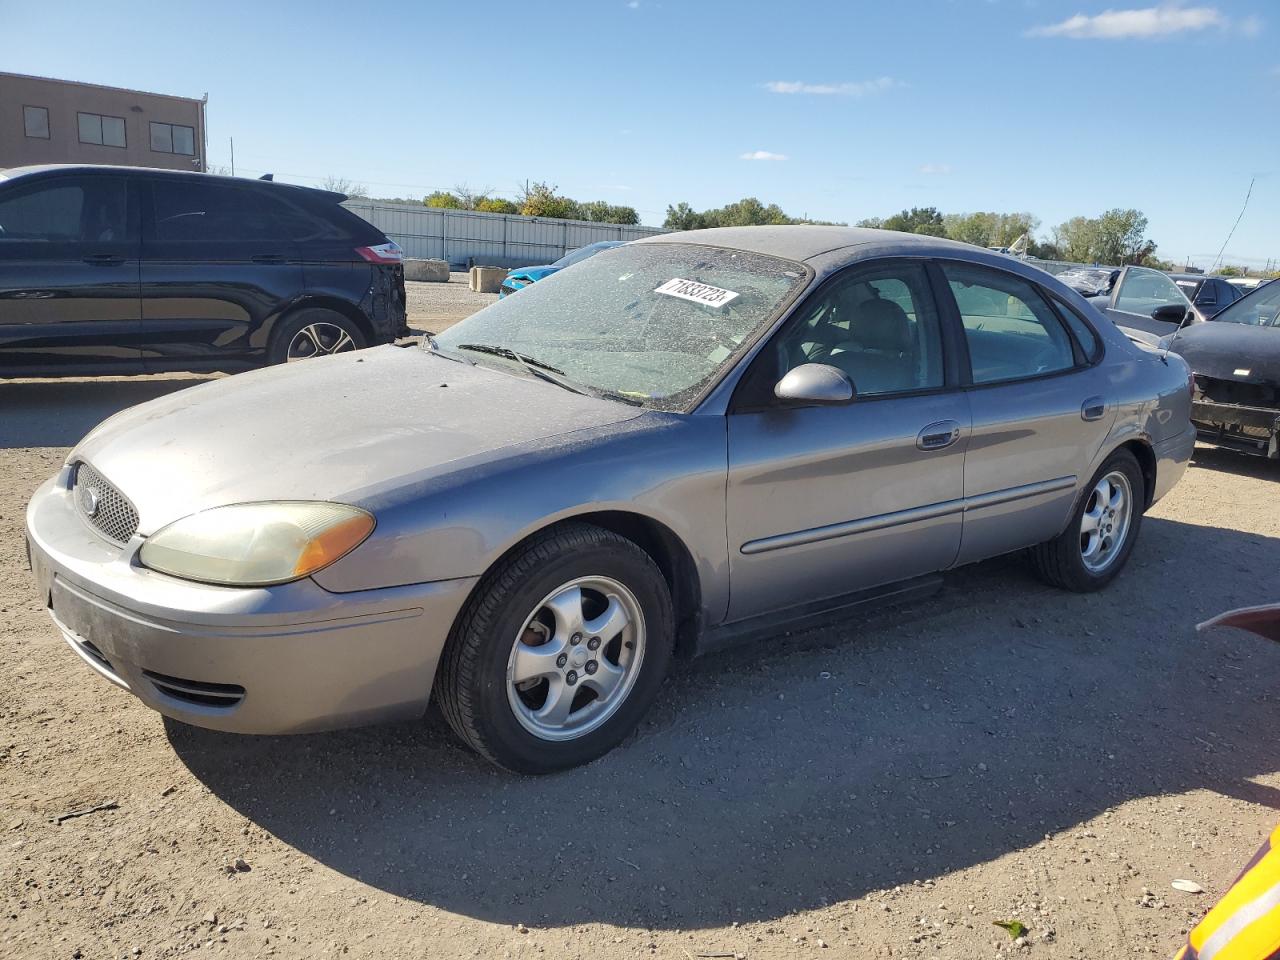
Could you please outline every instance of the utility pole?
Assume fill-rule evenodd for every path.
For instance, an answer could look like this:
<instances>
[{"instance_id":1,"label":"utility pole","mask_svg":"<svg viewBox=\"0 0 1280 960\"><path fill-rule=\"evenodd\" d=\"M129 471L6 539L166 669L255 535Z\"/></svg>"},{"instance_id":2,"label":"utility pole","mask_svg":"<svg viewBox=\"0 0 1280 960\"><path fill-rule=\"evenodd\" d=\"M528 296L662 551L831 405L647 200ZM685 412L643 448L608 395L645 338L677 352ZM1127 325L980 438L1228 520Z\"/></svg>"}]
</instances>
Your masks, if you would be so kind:
<instances>
[{"instance_id":1,"label":"utility pole","mask_svg":"<svg viewBox=\"0 0 1280 960\"><path fill-rule=\"evenodd\" d=\"M235 174L234 144L234 137L229 137L230 145L230 156L231 174L234 178Z\"/></svg>"}]
</instances>

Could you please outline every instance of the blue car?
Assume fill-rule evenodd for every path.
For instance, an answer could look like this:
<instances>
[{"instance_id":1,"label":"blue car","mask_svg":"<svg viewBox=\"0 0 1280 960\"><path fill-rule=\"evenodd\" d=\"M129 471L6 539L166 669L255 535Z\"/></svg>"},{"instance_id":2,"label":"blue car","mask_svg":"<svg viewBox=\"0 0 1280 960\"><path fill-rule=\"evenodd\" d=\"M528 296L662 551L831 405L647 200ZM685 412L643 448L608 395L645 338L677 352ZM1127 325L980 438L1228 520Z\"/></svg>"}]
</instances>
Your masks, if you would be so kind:
<instances>
[{"instance_id":1,"label":"blue car","mask_svg":"<svg viewBox=\"0 0 1280 960\"><path fill-rule=\"evenodd\" d=\"M573 264L586 259L604 250L623 245L629 241L598 241L572 251L551 264L520 268L510 271L500 285L499 296L504 297Z\"/></svg>"}]
</instances>

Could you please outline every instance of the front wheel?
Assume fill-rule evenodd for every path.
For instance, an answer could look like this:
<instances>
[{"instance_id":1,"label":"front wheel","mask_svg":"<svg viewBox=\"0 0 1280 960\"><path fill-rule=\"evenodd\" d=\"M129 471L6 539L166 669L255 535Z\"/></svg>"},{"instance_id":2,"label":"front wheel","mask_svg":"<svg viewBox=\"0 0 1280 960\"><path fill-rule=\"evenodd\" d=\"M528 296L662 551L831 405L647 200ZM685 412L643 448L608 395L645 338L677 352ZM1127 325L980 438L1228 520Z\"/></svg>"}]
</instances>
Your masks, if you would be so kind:
<instances>
[{"instance_id":1,"label":"front wheel","mask_svg":"<svg viewBox=\"0 0 1280 960\"><path fill-rule=\"evenodd\" d=\"M1118 450L1105 461L1091 480L1065 531L1054 539L1032 548L1030 554L1033 566L1041 578L1052 585L1077 592L1088 592L1102 588L1118 575L1131 553L1140 528L1145 497L1145 481L1136 458L1128 450Z\"/></svg>"},{"instance_id":2,"label":"front wheel","mask_svg":"<svg viewBox=\"0 0 1280 960\"><path fill-rule=\"evenodd\" d=\"M589 524L571 524L540 534L485 576L456 625L442 658L436 689L445 718L462 740L494 763L519 773L547 773L587 763L613 748L634 729L655 698L667 670L673 646L673 612L667 583L653 560L631 540Z\"/></svg>"}]
</instances>

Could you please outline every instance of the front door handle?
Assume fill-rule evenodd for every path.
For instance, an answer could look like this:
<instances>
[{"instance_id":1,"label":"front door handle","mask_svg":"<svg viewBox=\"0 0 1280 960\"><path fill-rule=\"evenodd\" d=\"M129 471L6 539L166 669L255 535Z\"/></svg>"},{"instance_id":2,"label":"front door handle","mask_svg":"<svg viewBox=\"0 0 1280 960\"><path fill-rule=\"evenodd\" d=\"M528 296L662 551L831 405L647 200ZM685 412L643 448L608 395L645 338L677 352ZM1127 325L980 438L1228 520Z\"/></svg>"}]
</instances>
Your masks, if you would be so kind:
<instances>
[{"instance_id":1,"label":"front door handle","mask_svg":"<svg viewBox=\"0 0 1280 960\"><path fill-rule=\"evenodd\" d=\"M125 257L113 254L94 254L83 257L83 261L89 265L110 266L119 265L125 263Z\"/></svg>"},{"instance_id":2,"label":"front door handle","mask_svg":"<svg viewBox=\"0 0 1280 960\"><path fill-rule=\"evenodd\" d=\"M932 423L923 428L917 436L916 443L917 448L924 451L934 451L948 448L959 439L961 434L961 427L958 421L950 420L944 420Z\"/></svg>"},{"instance_id":3,"label":"front door handle","mask_svg":"<svg viewBox=\"0 0 1280 960\"><path fill-rule=\"evenodd\" d=\"M1092 397L1084 401L1081 410L1081 416L1084 421L1089 422L1100 420L1106 412L1107 404L1104 397Z\"/></svg>"}]
</instances>

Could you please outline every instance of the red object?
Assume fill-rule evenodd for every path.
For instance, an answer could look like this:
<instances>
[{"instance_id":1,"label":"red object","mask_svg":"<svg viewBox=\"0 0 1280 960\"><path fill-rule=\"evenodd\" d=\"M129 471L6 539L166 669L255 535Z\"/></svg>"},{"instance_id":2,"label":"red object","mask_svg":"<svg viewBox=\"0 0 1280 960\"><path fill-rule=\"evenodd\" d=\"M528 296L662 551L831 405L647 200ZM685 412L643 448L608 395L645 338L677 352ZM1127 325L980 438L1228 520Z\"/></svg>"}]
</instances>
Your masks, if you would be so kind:
<instances>
[{"instance_id":1,"label":"red object","mask_svg":"<svg viewBox=\"0 0 1280 960\"><path fill-rule=\"evenodd\" d=\"M1280 603L1235 609L1224 613L1197 625L1197 631L1218 626L1230 626L1250 631L1264 638L1280 642Z\"/></svg>"}]
</instances>

